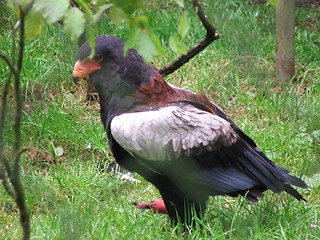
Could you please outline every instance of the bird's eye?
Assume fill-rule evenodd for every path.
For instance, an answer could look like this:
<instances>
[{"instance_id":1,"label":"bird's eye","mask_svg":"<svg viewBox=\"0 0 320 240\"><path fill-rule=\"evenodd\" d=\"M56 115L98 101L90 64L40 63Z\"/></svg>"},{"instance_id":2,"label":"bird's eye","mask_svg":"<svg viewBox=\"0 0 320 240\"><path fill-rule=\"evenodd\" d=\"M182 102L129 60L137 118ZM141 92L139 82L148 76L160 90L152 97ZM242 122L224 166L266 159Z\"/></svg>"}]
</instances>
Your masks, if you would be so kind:
<instances>
[{"instance_id":1,"label":"bird's eye","mask_svg":"<svg viewBox=\"0 0 320 240\"><path fill-rule=\"evenodd\" d=\"M103 57L101 56L103 55L97 54L92 58L95 60L99 62L101 62Z\"/></svg>"}]
</instances>

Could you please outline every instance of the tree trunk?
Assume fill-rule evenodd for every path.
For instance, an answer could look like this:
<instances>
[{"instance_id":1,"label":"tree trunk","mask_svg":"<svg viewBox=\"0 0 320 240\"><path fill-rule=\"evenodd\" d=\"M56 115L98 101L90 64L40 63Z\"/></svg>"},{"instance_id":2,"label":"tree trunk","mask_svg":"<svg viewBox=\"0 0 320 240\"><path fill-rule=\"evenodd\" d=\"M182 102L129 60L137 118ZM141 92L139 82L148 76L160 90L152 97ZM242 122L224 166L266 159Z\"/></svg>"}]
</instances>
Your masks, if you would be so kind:
<instances>
[{"instance_id":1,"label":"tree trunk","mask_svg":"<svg viewBox=\"0 0 320 240\"><path fill-rule=\"evenodd\" d=\"M286 82L293 78L295 74L295 56L294 39L295 17L295 0L277 0L276 7L276 60L276 79L282 82Z\"/></svg>"}]
</instances>

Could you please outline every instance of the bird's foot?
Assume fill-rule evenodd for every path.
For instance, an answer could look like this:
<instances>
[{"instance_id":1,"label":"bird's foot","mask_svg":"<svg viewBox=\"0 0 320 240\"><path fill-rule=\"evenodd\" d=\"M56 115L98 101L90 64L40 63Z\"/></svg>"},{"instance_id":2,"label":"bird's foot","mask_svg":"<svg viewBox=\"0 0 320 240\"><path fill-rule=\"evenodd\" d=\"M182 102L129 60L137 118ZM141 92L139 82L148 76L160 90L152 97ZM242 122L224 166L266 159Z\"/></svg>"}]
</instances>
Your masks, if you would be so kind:
<instances>
[{"instance_id":1,"label":"bird's foot","mask_svg":"<svg viewBox=\"0 0 320 240\"><path fill-rule=\"evenodd\" d=\"M143 210L150 209L153 213L157 213L168 214L168 212L163 200L161 199L155 199L155 200L148 202L137 202L133 203L137 209Z\"/></svg>"}]
</instances>

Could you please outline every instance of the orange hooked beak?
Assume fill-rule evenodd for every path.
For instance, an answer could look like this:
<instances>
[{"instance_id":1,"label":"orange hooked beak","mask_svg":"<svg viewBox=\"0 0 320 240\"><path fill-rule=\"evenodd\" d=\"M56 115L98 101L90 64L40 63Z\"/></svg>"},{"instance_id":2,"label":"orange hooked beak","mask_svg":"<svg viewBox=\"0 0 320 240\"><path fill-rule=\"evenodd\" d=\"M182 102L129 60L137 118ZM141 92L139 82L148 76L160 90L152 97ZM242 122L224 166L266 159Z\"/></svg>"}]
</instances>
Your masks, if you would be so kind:
<instances>
[{"instance_id":1,"label":"orange hooked beak","mask_svg":"<svg viewBox=\"0 0 320 240\"><path fill-rule=\"evenodd\" d=\"M76 84L77 84L80 79L83 79L93 72L98 70L101 69L100 62L89 57L86 58L81 61L79 59L75 64L72 75L73 75L73 79Z\"/></svg>"}]
</instances>

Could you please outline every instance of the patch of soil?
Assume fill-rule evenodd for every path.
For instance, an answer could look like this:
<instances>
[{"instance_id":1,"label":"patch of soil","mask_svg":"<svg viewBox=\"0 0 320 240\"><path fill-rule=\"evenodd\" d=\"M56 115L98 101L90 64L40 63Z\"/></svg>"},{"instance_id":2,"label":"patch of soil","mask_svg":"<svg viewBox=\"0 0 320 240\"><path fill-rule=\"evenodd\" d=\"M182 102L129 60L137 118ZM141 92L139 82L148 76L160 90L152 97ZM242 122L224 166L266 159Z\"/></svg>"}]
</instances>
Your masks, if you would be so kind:
<instances>
[{"instance_id":1,"label":"patch of soil","mask_svg":"<svg viewBox=\"0 0 320 240\"><path fill-rule=\"evenodd\" d=\"M54 158L53 158L52 154L47 151L32 147L30 147L26 154L31 164L41 163L54 164L55 164ZM58 162L61 163L66 163L68 162L66 157L61 156L61 157L58 158Z\"/></svg>"}]
</instances>

